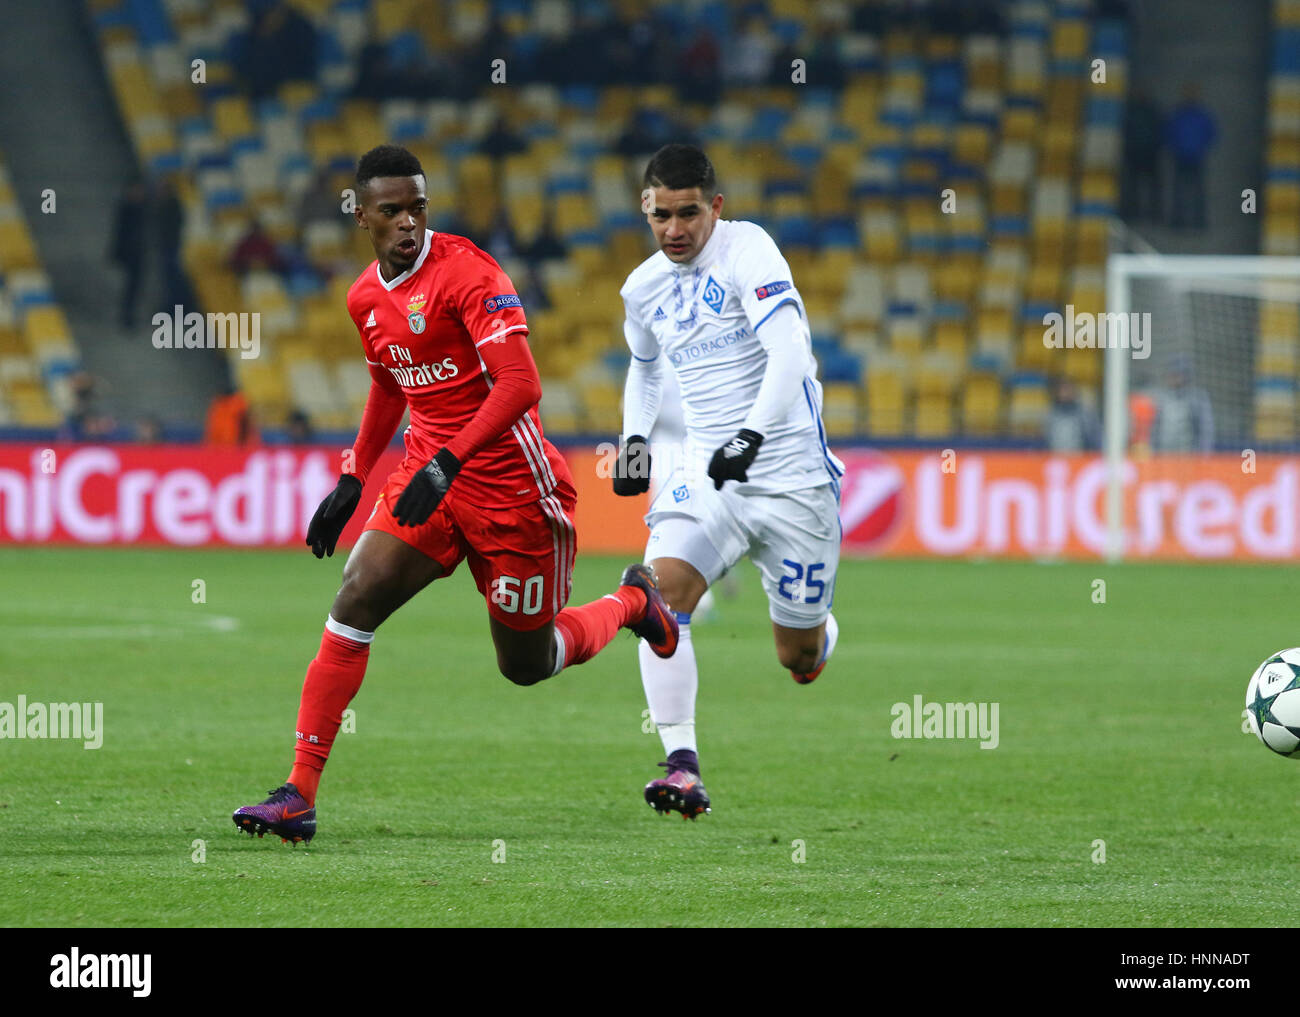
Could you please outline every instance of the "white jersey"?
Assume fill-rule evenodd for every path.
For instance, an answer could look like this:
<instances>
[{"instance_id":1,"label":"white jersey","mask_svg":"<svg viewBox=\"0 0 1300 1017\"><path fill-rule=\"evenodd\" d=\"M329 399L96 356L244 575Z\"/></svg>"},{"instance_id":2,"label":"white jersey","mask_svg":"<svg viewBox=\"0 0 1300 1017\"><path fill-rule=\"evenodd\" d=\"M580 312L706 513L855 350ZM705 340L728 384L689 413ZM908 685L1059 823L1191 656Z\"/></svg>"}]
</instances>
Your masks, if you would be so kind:
<instances>
[{"instance_id":1,"label":"white jersey","mask_svg":"<svg viewBox=\"0 0 1300 1017\"><path fill-rule=\"evenodd\" d=\"M626 308L625 335L634 358L652 362L662 354L680 386L685 427L687 465L702 474L715 450L730 441L741 427L759 391L768 359L761 330L775 310L790 303L806 321L806 314L788 265L769 235L755 223L719 219L701 253L689 263L675 264L660 250L635 269L620 290ZM831 483L837 484L845 467L827 448L821 419L822 393L810 347L802 337L807 353L800 394L783 421L766 433L760 451L737 493L794 491Z\"/></svg>"}]
</instances>

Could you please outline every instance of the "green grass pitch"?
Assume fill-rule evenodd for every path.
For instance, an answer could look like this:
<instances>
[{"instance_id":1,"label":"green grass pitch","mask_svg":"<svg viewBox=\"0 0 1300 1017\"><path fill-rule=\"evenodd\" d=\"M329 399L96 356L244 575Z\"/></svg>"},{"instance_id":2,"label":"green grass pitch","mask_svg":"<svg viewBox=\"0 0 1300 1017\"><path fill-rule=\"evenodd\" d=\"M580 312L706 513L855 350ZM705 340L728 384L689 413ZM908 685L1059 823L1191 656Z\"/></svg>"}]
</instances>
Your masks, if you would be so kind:
<instances>
[{"instance_id":1,"label":"green grass pitch","mask_svg":"<svg viewBox=\"0 0 1300 1017\"><path fill-rule=\"evenodd\" d=\"M945 925L1113 926L1290 925L1296 795L1294 767L1241 730L1245 682L1266 653L1298 643L1294 571L1281 567L854 561L843 564L835 594L842 635L835 658L815 685L799 688L776 663L758 575L743 563L739 596L694 630L702 680L697 729L714 812L695 823L655 816L640 796L663 754L656 736L642 732L643 699L633 642L624 633L597 659L535 688L516 688L495 672L484 607L465 569L427 590L380 629L356 708L356 732L340 735L321 788L318 836L308 850L238 834L228 816L281 782L289 769L298 694L343 564L300 553L13 549L0 549L0 702L103 702L104 743L97 751L60 740L0 740L0 923L7 926L380 925L440 926ZM999 742L894 739L891 706L923 700L999 704ZM606 592L624 562L586 556L576 569L574 604ZM1093 580L1106 580L1106 603L1093 603ZM206 603L193 603L194 580L205 583Z\"/></svg>"}]
</instances>

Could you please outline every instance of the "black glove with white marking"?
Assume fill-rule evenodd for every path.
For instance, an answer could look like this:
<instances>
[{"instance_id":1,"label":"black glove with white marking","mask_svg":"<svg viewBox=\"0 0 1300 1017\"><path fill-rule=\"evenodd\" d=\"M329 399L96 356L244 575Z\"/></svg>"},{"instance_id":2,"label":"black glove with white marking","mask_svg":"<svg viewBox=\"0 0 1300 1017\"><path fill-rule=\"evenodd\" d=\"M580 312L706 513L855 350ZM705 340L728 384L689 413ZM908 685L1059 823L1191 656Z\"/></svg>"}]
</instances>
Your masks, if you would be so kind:
<instances>
[{"instance_id":1,"label":"black glove with white marking","mask_svg":"<svg viewBox=\"0 0 1300 1017\"><path fill-rule=\"evenodd\" d=\"M708 467L708 476L714 480L715 490L720 490L726 480L747 481L747 470L756 457L763 440L763 436L749 429L741 429L736 436L725 445L715 451Z\"/></svg>"}]
</instances>

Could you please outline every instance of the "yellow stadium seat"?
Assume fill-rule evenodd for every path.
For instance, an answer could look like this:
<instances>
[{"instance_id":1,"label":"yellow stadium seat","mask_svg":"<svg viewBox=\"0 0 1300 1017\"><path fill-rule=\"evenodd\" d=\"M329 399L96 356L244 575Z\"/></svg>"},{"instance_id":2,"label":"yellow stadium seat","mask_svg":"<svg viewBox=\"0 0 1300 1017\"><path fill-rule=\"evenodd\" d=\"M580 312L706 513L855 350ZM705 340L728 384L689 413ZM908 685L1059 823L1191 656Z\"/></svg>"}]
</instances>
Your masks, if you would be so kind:
<instances>
[{"instance_id":1,"label":"yellow stadium seat","mask_svg":"<svg viewBox=\"0 0 1300 1017\"><path fill-rule=\"evenodd\" d=\"M1082 386L1095 386L1101 381L1104 356L1102 350L1086 349L1069 349L1057 352L1058 357L1064 353L1064 375Z\"/></svg>"},{"instance_id":2,"label":"yellow stadium seat","mask_svg":"<svg viewBox=\"0 0 1300 1017\"><path fill-rule=\"evenodd\" d=\"M897 370L881 365L868 365L866 382L867 400L867 432L881 436L895 436L903 433L904 424L905 395L902 379Z\"/></svg>"},{"instance_id":3,"label":"yellow stadium seat","mask_svg":"<svg viewBox=\"0 0 1300 1017\"><path fill-rule=\"evenodd\" d=\"M1013 436L1031 438L1041 436L1049 408L1050 402L1046 386L1024 384L1015 386L1012 390L1008 410L1008 427Z\"/></svg>"},{"instance_id":4,"label":"yellow stadium seat","mask_svg":"<svg viewBox=\"0 0 1300 1017\"><path fill-rule=\"evenodd\" d=\"M1017 368L1028 370L1047 370L1052 364L1059 351L1048 347L1043 343L1045 328L1041 322L1027 322L1022 325L1020 345L1016 360Z\"/></svg>"},{"instance_id":5,"label":"yellow stadium seat","mask_svg":"<svg viewBox=\"0 0 1300 1017\"><path fill-rule=\"evenodd\" d=\"M830 382L825 385L824 390L823 419L828 435L832 437L850 437L858 430L858 387L852 384L840 382Z\"/></svg>"},{"instance_id":6,"label":"yellow stadium seat","mask_svg":"<svg viewBox=\"0 0 1300 1017\"><path fill-rule=\"evenodd\" d=\"M985 167L990 157L992 136L989 128L983 124L972 123L959 125L955 130L953 154L955 161L974 167Z\"/></svg>"},{"instance_id":7,"label":"yellow stadium seat","mask_svg":"<svg viewBox=\"0 0 1300 1017\"><path fill-rule=\"evenodd\" d=\"M622 420L620 404L622 394L620 388L612 383L602 382L585 386L582 392L587 428L594 432L616 434L621 430Z\"/></svg>"},{"instance_id":8,"label":"yellow stadium seat","mask_svg":"<svg viewBox=\"0 0 1300 1017\"><path fill-rule=\"evenodd\" d=\"M934 327L934 350L952 355L960 363L964 363L969 350L969 340L966 322L958 321L939 321Z\"/></svg>"},{"instance_id":9,"label":"yellow stadium seat","mask_svg":"<svg viewBox=\"0 0 1300 1017\"><path fill-rule=\"evenodd\" d=\"M29 347L34 350L53 341L68 342L71 338L71 332L64 314L56 305L36 306L28 311L23 323L23 333Z\"/></svg>"},{"instance_id":10,"label":"yellow stadium seat","mask_svg":"<svg viewBox=\"0 0 1300 1017\"><path fill-rule=\"evenodd\" d=\"M1066 20L1062 19L1055 22L1052 30L1051 51L1054 57L1070 60L1080 60L1086 55L1089 42L1089 25L1083 20Z\"/></svg>"},{"instance_id":11,"label":"yellow stadium seat","mask_svg":"<svg viewBox=\"0 0 1300 1017\"><path fill-rule=\"evenodd\" d=\"M212 101L209 108L214 128L221 137L227 140L246 136L257 133L248 100L242 96L232 95L218 98Z\"/></svg>"},{"instance_id":12,"label":"yellow stadium seat","mask_svg":"<svg viewBox=\"0 0 1300 1017\"><path fill-rule=\"evenodd\" d=\"M1000 431L1001 397L1001 383L996 375L980 372L969 376L963 389L961 410L963 429L967 433L981 435L994 435Z\"/></svg>"},{"instance_id":13,"label":"yellow stadium seat","mask_svg":"<svg viewBox=\"0 0 1300 1017\"><path fill-rule=\"evenodd\" d=\"M1108 224L1106 219L1099 217L1087 217L1077 220L1074 227L1075 243L1074 264L1104 266L1108 251Z\"/></svg>"},{"instance_id":14,"label":"yellow stadium seat","mask_svg":"<svg viewBox=\"0 0 1300 1017\"><path fill-rule=\"evenodd\" d=\"M917 398L913 431L918 438L934 439L945 437L953 433L953 409L952 400L946 395L930 393L921 395Z\"/></svg>"}]
</instances>

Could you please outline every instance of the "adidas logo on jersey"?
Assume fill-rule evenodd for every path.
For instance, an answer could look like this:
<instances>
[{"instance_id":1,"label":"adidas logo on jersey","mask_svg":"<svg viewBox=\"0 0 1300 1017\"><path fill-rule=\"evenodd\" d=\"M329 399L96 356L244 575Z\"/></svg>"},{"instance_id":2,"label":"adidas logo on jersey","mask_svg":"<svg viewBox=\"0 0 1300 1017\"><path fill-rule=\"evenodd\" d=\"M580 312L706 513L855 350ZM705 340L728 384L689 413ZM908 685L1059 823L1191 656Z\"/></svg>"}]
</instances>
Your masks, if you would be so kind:
<instances>
[{"instance_id":1,"label":"adidas logo on jersey","mask_svg":"<svg viewBox=\"0 0 1300 1017\"><path fill-rule=\"evenodd\" d=\"M373 309L370 312L369 317L365 324L365 327L375 327L377 323L376 324L375 313Z\"/></svg>"},{"instance_id":2,"label":"adidas logo on jersey","mask_svg":"<svg viewBox=\"0 0 1300 1017\"><path fill-rule=\"evenodd\" d=\"M653 318L654 321L660 321L665 320L667 316L661 307L657 307L654 313Z\"/></svg>"}]
</instances>

